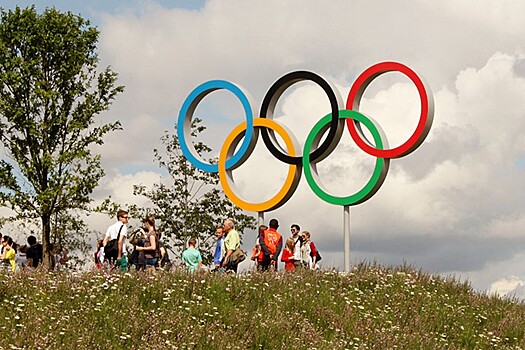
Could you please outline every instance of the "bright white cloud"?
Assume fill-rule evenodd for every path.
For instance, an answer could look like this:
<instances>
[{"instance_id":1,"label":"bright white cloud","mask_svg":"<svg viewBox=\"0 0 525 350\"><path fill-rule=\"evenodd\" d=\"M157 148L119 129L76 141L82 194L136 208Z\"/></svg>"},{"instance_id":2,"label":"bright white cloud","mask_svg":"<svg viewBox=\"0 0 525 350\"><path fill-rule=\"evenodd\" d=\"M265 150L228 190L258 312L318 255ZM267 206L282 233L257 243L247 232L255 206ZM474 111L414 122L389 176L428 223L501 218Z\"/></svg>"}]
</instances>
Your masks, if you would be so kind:
<instances>
[{"instance_id":1,"label":"bright white cloud","mask_svg":"<svg viewBox=\"0 0 525 350\"><path fill-rule=\"evenodd\" d=\"M491 284L490 292L498 294L504 296L516 297L521 298L525 297L525 282L516 276L509 276L498 280Z\"/></svg>"}]
</instances>

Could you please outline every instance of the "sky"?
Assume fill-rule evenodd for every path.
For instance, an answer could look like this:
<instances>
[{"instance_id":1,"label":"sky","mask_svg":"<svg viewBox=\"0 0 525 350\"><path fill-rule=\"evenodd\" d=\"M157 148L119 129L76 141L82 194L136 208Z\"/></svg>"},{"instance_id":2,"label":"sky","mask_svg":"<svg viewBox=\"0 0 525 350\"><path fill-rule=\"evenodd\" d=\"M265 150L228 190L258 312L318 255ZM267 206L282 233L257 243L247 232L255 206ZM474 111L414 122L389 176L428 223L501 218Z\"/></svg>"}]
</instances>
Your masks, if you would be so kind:
<instances>
[{"instance_id":1,"label":"sky","mask_svg":"<svg viewBox=\"0 0 525 350\"><path fill-rule=\"evenodd\" d=\"M124 130L110 134L99 149L106 175L93 195L96 204L109 195L122 203L146 204L131 194L133 184L151 185L165 175L153 160L153 149L162 147L160 139L166 129L172 131L183 101L194 88L208 80L223 79L240 85L250 92L258 109L268 88L284 74L298 70L313 71L334 83L344 100L358 75L376 62L399 61L416 71L432 90L435 108L434 121L427 138L416 151L405 157L391 160L389 172L382 187L370 200L351 208L351 264L363 261L397 265L408 264L424 271L467 280L478 290L525 297L525 190L525 133L525 3L508 0L423 1L298 0L294 1L137 1L38 1L37 9L52 6L84 16L100 29L99 51L101 67L111 66L119 75L119 82L126 87L109 111L100 116L104 122L120 120ZM343 269L343 208L323 202L310 189L303 176L296 192L283 207L265 214L265 219L277 218L286 237L291 223L298 223L303 230L308 230L323 256L322 266ZM416 87L401 73L387 73L374 80L364 93L360 111L373 117L382 126L391 148L401 145L415 129L420 109ZM346 131L338 147L318 168L324 185L332 194L347 195L360 189L370 176L375 159L358 149ZM327 99L318 85L302 81L286 91L277 103L275 118L293 133L301 146L315 123L331 110ZM267 199L281 187L288 167L271 156L260 139L252 157L233 174L241 195L252 201ZM201 137L218 153L230 131L245 118L240 103L224 90L208 95L196 112L208 129ZM92 214L87 222L102 233L113 219ZM0 6L6 9L32 4L28 1L1 1ZM243 248L251 249L255 233L246 232Z\"/></svg>"}]
</instances>

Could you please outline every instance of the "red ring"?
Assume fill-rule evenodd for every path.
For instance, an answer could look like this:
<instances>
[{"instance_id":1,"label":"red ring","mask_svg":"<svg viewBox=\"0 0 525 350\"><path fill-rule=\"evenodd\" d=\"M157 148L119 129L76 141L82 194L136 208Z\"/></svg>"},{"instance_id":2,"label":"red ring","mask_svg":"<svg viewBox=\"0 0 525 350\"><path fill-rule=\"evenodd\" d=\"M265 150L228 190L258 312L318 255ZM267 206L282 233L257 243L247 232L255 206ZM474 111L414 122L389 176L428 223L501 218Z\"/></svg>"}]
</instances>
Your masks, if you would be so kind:
<instances>
[{"instance_id":1,"label":"red ring","mask_svg":"<svg viewBox=\"0 0 525 350\"><path fill-rule=\"evenodd\" d=\"M367 153L373 156L383 158L397 158L402 157L414 151L424 140L428 134L433 121L434 107L433 98L430 90L414 71L408 67L398 62L381 62L370 67L363 72L356 80L352 86L349 93L346 105L346 109L359 111L360 100L367 86L377 77L387 72L396 71L403 73L414 83L420 96L421 104L421 115L416 129L409 139L401 145L395 148L382 150L376 148L368 143L356 126L356 122L352 119L346 119L347 127L353 139L360 148Z\"/></svg>"}]
</instances>

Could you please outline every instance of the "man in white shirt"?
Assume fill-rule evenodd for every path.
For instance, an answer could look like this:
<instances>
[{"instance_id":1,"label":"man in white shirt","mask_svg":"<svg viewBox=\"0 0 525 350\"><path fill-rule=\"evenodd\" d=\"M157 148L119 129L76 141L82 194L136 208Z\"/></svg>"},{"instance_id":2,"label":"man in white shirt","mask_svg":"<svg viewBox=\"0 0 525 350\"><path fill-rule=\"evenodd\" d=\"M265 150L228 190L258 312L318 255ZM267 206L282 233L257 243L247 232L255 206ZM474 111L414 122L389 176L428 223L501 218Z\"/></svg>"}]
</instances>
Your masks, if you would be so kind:
<instances>
[{"instance_id":1,"label":"man in white shirt","mask_svg":"<svg viewBox=\"0 0 525 350\"><path fill-rule=\"evenodd\" d=\"M116 266L120 268L121 271L127 271L127 262L125 246L127 235L127 224L129 219L128 212L120 209L117 213L117 222L107 228L103 243L104 248L108 243L110 241L118 238L118 252L116 262Z\"/></svg>"}]
</instances>

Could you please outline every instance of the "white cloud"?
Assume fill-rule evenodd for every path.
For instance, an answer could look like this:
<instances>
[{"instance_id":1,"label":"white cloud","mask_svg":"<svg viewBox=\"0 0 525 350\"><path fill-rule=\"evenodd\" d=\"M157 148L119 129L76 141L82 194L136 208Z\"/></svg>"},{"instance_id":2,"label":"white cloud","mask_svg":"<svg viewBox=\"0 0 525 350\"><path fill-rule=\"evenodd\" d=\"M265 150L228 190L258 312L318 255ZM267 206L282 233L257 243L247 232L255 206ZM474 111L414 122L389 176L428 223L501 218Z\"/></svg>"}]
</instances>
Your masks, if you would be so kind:
<instances>
[{"instance_id":1,"label":"white cloud","mask_svg":"<svg viewBox=\"0 0 525 350\"><path fill-rule=\"evenodd\" d=\"M525 287L525 282L515 276L508 276L510 277L505 277L493 283L490 287L490 291L502 295L507 295L511 294L519 288L521 287Z\"/></svg>"},{"instance_id":2,"label":"white cloud","mask_svg":"<svg viewBox=\"0 0 525 350\"><path fill-rule=\"evenodd\" d=\"M129 203L133 203L142 206L147 206L149 202L145 197L133 196L133 185L144 185L147 187L151 188L153 184L160 181L161 177L158 173L141 171L131 175L123 175L117 174L111 177L107 177L102 181L98 190L99 200L103 199L106 195L110 195L115 203L119 203L123 205Z\"/></svg>"}]
</instances>

